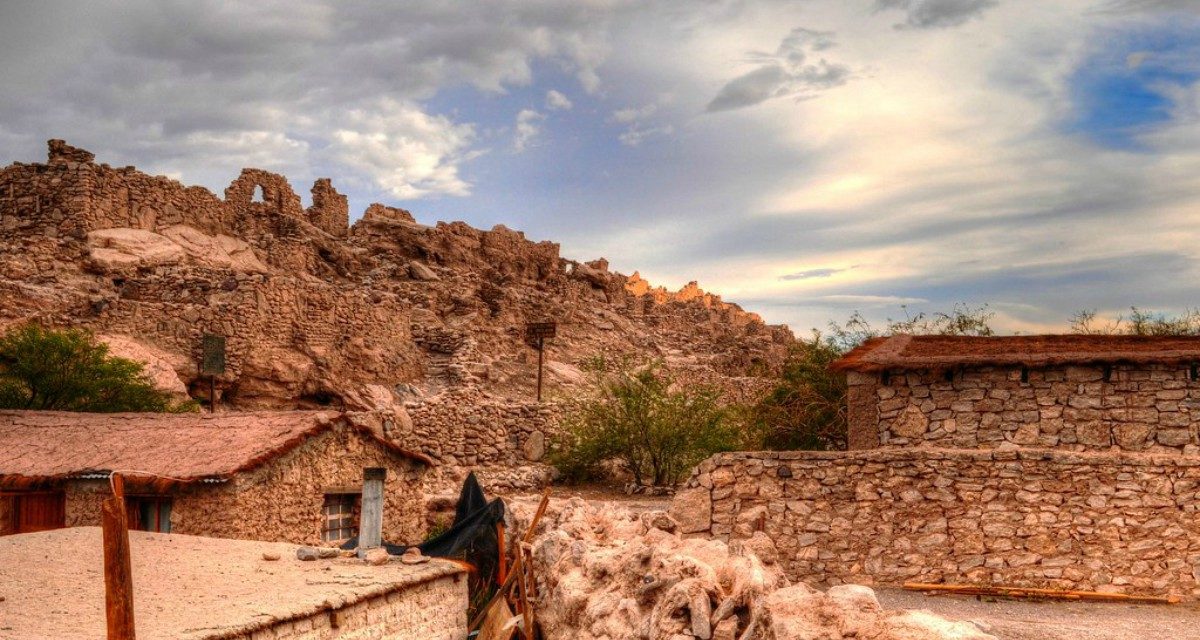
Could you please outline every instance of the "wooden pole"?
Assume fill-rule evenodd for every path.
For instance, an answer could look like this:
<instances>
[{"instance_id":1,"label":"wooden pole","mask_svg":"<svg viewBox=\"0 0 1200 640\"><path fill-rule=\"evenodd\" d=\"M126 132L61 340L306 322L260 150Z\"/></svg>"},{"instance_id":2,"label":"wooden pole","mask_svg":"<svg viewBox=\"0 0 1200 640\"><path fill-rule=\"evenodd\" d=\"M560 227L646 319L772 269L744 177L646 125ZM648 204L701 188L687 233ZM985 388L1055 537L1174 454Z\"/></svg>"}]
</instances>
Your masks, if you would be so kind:
<instances>
[{"instance_id":1,"label":"wooden pole","mask_svg":"<svg viewBox=\"0 0 1200 640\"><path fill-rule=\"evenodd\" d=\"M382 545L383 506L384 494L384 483L386 476L386 468L365 468L363 474L363 483L358 552L360 558L365 557L366 551Z\"/></svg>"},{"instance_id":2,"label":"wooden pole","mask_svg":"<svg viewBox=\"0 0 1200 640\"><path fill-rule=\"evenodd\" d=\"M1023 598L1038 598L1154 604L1175 604L1180 602L1180 598L1176 596L1159 597L1122 594L1037 588L992 586L957 585L949 584L917 583L910 582L903 585L904 589L918 591L941 592L964 595L973 595Z\"/></svg>"},{"instance_id":3,"label":"wooden pole","mask_svg":"<svg viewBox=\"0 0 1200 640\"><path fill-rule=\"evenodd\" d=\"M133 601L133 588L128 523L125 505L123 477L115 473L111 477L113 495L102 503L102 529L104 560L107 636L108 640L135 640L135 631Z\"/></svg>"},{"instance_id":4,"label":"wooden pole","mask_svg":"<svg viewBox=\"0 0 1200 640\"><path fill-rule=\"evenodd\" d=\"M514 568L508 575L500 587L492 597L477 613L475 619L470 622L468 629L473 632L483 621L488 611L497 599L504 598L510 588L515 584L518 573ZM537 510L521 541L528 542L532 539L534 530L548 507L550 492L549 486L543 494ZM520 540L517 545L520 549Z\"/></svg>"},{"instance_id":5,"label":"wooden pole","mask_svg":"<svg viewBox=\"0 0 1200 640\"><path fill-rule=\"evenodd\" d=\"M539 356L538 359L537 387L537 402L542 402L543 377L543 360L544 340L539 335L537 348Z\"/></svg>"}]
</instances>

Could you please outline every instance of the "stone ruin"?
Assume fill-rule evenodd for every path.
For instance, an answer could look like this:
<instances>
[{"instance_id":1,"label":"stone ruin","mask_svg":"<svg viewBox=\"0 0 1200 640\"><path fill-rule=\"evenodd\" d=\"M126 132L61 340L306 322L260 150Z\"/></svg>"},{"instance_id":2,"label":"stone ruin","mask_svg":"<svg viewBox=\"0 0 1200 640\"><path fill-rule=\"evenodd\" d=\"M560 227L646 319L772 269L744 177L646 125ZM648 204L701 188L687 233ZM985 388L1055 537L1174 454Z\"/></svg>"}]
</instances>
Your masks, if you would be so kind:
<instances>
[{"instance_id":1,"label":"stone ruin","mask_svg":"<svg viewBox=\"0 0 1200 640\"><path fill-rule=\"evenodd\" d=\"M209 379L197 370L203 334L227 336L227 372L215 378L219 409L373 409L393 413L392 432L412 448L424 449L446 467L477 465L491 468L497 482L534 482L553 410L530 409L537 356L523 340L522 327L528 321L557 320L560 330L547 349L548 404L581 382L580 360L601 352L661 359L681 377L713 384L738 397L754 396L770 383L761 375L778 369L794 336L784 327L767 325L757 316L690 285L676 293L609 270L606 260L580 262L560 257L557 243L529 241L522 233L500 226L484 231L460 222L420 225L409 211L376 203L350 226L347 201L326 178L315 181L308 208L282 175L245 168L220 197L206 189L129 168L97 164L92 153L52 139L46 164L16 163L0 169L0 330L23 321L91 329L117 352L146 362L162 386L206 401ZM504 471L532 466L520 479Z\"/></svg>"}]
</instances>

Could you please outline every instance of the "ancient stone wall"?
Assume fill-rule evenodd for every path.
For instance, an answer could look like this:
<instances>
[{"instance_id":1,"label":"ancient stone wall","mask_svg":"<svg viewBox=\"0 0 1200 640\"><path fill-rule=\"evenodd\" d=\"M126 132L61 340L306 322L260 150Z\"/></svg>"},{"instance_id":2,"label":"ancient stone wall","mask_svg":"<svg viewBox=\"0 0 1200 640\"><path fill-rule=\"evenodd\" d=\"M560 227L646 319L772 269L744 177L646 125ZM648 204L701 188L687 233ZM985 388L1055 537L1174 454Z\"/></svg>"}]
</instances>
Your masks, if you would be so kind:
<instances>
[{"instance_id":1,"label":"ancient stone wall","mask_svg":"<svg viewBox=\"0 0 1200 640\"><path fill-rule=\"evenodd\" d=\"M1121 450L1200 455L1200 381L1194 380L1188 367L1156 365L1097 365L1042 368L998 367L972 368L946 372L908 371L883 376L854 373L849 375L852 448L922 445L957 448L993 448L1005 443L1073 450Z\"/></svg>"},{"instance_id":2,"label":"ancient stone wall","mask_svg":"<svg viewBox=\"0 0 1200 640\"><path fill-rule=\"evenodd\" d=\"M424 538L426 528L424 499L426 466L418 461L398 460L376 443L345 427L338 427L308 441L296 449L254 471L238 475L230 482L219 484L198 483L170 493L173 498L171 521L172 533L314 545L321 545L322 506L325 494L361 487L364 467L381 467L386 469L383 537L387 542L414 543ZM66 526L95 526L99 524L100 503L110 494L107 481L79 481L67 483L66 491Z\"/></svg>"},{"instance_id":3,"label":"ancient stone wall","mask_svg":"<svg viewBox=\"0 0 1200 640\"><path fill-rule=\"evenodd\" d=\"M417 380L424 372L423 358L409 333L409 309L389 294L369 295L360 289L345 290L318 280L288 276L226 272L195 268L177 268L125 279L117 296L100 298L100 303L83 308L76 321L95 330L139 336L155 336L155 344L167 351L191 355L184 364L192 369L183 377L197 381L203 393L208 383L196 373L203 333L227 336L227 373L216 380L223 402L245 408L278 408L281 399L292 399L283 406L295 406L298 399L310 407L331 404L346 387L382 379L396 383Z\"/></svg>"},{"instance_id":4,"label":"ancient stone wall","mask_svg":"<svg viewBox=\"0 0 1200 640\"><path fill-rule=\"evenodd\" d=\"M900 584L907 581L1042 587L1198 597L1200 593L1200 458L1175 455L1080 453L1045 450L995 450L883 449L859 452L759 452L718 454L700 465L676 497L672 510L685 532L738 540L762 529L777 545L790 577L812 583Z\"/></svg>"},{"instance_id":5,"label":"ancient stone wall","mask_svg":"<svg viewBox=\"0 0 1200 640\"><path fill-rule=\"evenodd\" d=\"M468 388L449 392L423 402L409 402L407 408L412 426L398 426L387 434L403 446L429 455L438 462L431 485L443 485L436 490L457 490L457 484L468 470L476 470L488 490L537 488L549 480L549 470L544 461L549 439L556 435L562 409L555 404L517 401L489 397L477 390Z\"/></svg>"}]
</instances>

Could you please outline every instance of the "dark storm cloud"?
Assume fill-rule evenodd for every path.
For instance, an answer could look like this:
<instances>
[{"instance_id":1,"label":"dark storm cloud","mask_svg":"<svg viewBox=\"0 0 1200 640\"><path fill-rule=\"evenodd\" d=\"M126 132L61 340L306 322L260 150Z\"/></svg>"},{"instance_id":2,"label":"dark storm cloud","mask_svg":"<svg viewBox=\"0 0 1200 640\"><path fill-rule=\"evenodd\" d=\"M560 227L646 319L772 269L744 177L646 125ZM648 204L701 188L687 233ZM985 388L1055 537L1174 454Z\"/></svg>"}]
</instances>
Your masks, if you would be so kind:
<instances>
[{"instance_id":1,"label":"dark storm cloud","mask_svg":"<svg viewBox=\"0 0 1200 640\"><path fill-rule=\"evenodd\" d=\"M901 10L906 14L905 22L895 26L902 29L910 28L915 29L940 28L958 26L981 15L986 10L998 4L997 0L876 0L876 11Z\"/></svg>"},{"instance_id":2,"label":"dark storm cloud","mask_svg":"<svg viewBox=\"0 0 1200 640\"><path fill-rule=\"evenodd\" d=\"M819 92L845 83L851 75L850 68L843 64L830 62L824 58L812 60L814 56L834 46L834 34L796 27L780 44L774 53L753 53L750 59L760 63L758 67L726 83L706 107L707 112L718 112L752 106L773 98L788 96L807 97Z\"/></svg>"}]
</instances>

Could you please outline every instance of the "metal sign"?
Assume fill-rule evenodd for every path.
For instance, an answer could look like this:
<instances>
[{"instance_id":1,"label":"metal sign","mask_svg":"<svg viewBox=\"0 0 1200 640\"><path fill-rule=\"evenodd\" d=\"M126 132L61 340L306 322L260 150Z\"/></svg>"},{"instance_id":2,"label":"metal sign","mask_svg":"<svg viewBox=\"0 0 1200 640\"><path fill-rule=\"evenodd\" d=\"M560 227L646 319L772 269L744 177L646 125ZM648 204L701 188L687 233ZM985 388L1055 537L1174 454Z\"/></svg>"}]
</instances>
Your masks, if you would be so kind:
<instances>
[{"instance_id":1,"label":"metal sign","mask_svg":"<svg viewBox=\"0 0 1200 640\"><path fill-rule=\"evenodd\" d=\"M527 339L531 340L548 339L556 337L557 322L532 322L526 324L526 335Z\"/></svg>"},{"instance_id":2,"label":"metal sign","mask_svg":"<svg viewBox=\"0 0 1200 640\"><path fill-rule=\"evenodd\" d=\"M201 374L211 376L224 375L226 368L226 337L206 333L202 338L202 347Z\"/></svg>"}]
</instances>

